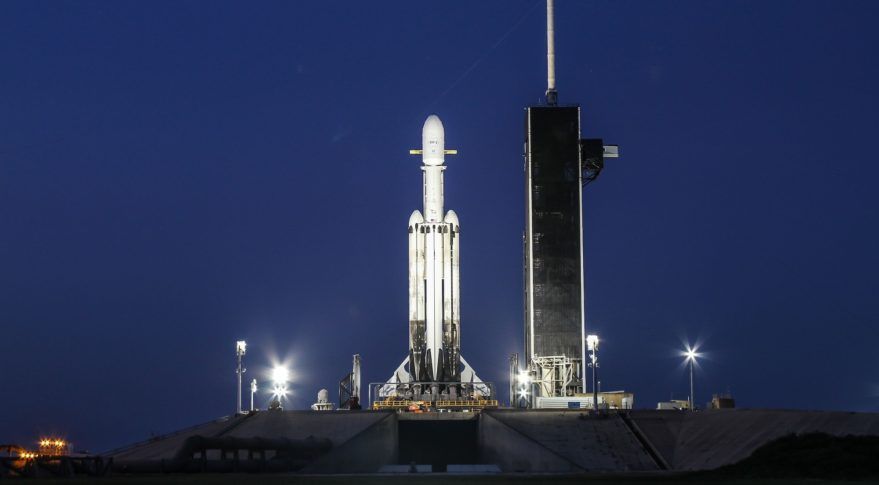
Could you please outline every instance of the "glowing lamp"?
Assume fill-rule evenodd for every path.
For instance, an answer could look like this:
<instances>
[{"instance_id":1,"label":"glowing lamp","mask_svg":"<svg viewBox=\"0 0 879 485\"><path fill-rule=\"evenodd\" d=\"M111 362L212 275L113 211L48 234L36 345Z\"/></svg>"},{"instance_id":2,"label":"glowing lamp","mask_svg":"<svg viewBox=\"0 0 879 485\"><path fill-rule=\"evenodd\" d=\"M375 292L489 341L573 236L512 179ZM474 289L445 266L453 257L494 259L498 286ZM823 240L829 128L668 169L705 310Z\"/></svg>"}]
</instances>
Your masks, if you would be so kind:
<instances>
[{"instance_id":1,"label":"glowing lamp","mask_svg":"<svg viewBox=\"0 0 879 485\"><path fill-rule=\"evenodd\" d=\"M278 366L273 369L271 373L272 379L276 383L286 383L289 379L289 370L282 366Z\"/></svg>"}]
</instances>

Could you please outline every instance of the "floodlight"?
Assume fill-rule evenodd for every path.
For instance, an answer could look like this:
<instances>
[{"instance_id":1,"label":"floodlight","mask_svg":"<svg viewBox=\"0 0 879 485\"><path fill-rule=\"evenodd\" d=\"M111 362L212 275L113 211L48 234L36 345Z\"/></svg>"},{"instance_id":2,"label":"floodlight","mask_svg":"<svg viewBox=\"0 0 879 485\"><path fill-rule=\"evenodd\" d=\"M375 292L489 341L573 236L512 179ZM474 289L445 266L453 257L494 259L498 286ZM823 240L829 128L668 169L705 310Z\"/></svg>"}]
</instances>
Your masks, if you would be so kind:
<instances>
[{"instance_id":1,"label":"floodlight","mask_svg":"<svg viewBox=\"0 0 879 485\"><path fill-rule=\"evenodd\" d=\"M289 392L287 387L288 386L276 383L273 388L272 392L274 397L280 400L286 397Z\"/></svg>"},{"instance_id":2,"label":"floodlight","mask_svg":"<svg viewBox=\"0 0 879 485\"><path fill-rule=\"evenodd\" d=\"M281 384L286 383L289 379L289 370L282 366L276 366L272 371L271 375L273 381L277 384Z\"/></svg>"},{"instance_id":3,"label":"floodlight","mask_svg":"<svg viewBox=\"0 0 879 485\"><path fill-rule=\"evenodd\" d=\"M530 374L526 371L521 371L518 375L518 382L521 384L527 385L529 384L531 379Z\"/></svg>"},{"instance_id":4,"label":"floodlight","mask_svg":"<svg viewBox=\"0 0 879 485\"><path fill-rule=\"evenodd\" d=\"M593 334L594 335L588 335L586 339L587 345L588 350L592 351L597 349L599 345L599 338L598 336Z\"/></svg>"},{"instance_id":5,"label":"floodlight","mask_svg":"<svg viewBox=\"0 0 879 485\"><path fill-rule=\"evenodd\" d=\"M242 340L236 342L236 353L239 355L244 355L246 352L246 341Z\"/></svg>"}]
</instances>

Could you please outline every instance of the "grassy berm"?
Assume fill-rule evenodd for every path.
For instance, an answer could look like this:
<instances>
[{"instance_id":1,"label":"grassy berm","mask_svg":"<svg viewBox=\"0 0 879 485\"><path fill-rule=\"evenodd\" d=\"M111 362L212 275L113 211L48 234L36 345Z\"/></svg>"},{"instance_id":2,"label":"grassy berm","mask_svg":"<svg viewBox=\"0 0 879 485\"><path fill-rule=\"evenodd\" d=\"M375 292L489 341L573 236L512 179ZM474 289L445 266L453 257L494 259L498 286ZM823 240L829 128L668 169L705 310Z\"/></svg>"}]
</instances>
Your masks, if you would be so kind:
<instances>
[{"instance_id":1,"label":"grassy berm","mask_svg":"<svg viewBox=\"0 0 879 485\"><path fill-rule=\"evenodd\" d=\"M879 481L879 436L847 436L841 437L820 433L789 435L771 442L757 449L750 457L737 463L697 475L704 477L759 478L869 480Z\"/></svg>"}]
</instances>

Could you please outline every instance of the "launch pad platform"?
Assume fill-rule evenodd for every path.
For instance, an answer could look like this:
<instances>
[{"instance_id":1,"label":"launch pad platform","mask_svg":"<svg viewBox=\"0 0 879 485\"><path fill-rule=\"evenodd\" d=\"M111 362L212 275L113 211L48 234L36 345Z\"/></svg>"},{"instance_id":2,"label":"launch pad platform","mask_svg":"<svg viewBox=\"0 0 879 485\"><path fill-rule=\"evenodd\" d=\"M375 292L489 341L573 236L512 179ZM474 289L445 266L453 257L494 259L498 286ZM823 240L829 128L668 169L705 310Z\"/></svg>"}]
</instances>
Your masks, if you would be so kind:
<instances>
[{"instance_id":1,"label":"launch pad platform","mask_svg":"<svg viewBox=\"0 0 879 485\"><path fill-rule=\"evenodd\" d=\"M484 409L480 412L433 412L411 413L388 410L337 411L264 411L227 417L101 454L116 473L229 472L374 473L415 463L420 471L444 472L464 467L489 468L505 473L653 472L707 470L744 460L756 449L782 436L815 432L837 435L879 436L879 413L731 409L699 412L637 410L592 414L578 410L536 410Z\"/></svg>"}]
</instances>

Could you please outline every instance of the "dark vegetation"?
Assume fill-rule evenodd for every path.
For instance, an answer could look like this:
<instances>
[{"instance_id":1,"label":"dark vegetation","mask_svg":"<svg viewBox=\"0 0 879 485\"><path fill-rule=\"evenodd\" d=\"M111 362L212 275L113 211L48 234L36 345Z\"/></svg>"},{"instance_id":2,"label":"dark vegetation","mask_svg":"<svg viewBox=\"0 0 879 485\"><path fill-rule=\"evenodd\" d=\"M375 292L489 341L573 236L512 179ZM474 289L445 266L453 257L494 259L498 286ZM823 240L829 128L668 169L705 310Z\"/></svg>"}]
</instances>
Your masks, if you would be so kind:
<instances>
[{"instance_id":1,"label":"dark vegetation","mask_svg":"<svg viewBox=\"0 0 879 485\"><path fill-rule=\"evenodd\" d=\"M706 473L702 476L746 478L811 478L852 480L879 479L879 436L834 436L822 433L811 433L799 435L789 435L768 443L754 451L750 457L737 463Z\"/></svg>"}]
</instances>

